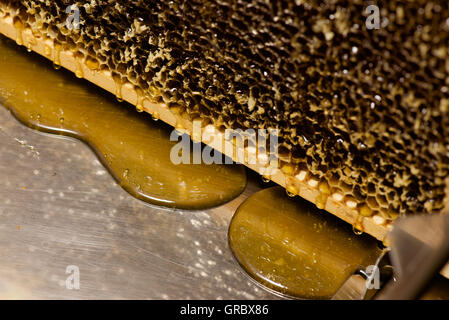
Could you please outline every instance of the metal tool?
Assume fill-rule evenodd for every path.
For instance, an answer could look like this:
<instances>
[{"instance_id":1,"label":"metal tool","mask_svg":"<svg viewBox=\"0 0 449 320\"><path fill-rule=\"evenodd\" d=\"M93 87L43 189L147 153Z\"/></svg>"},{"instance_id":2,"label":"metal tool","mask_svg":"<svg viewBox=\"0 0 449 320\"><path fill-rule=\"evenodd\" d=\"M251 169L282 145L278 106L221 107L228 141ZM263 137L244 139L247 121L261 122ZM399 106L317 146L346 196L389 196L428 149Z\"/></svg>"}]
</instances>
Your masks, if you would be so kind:
<instances>
[{"instance_id":1,"label":"metal tool","mask_svg":"<svg viewBox=\"0 0 449 320\"><path fill-rule=\"evenodd\" d=\"M416 299L435 274L440 271L449 258L449 214L434 214L432 215L420 215L407 217L399 220L396 224L394 230L390 233L389 237L391 244L390 258L394 267L394 278L388 282L385 287L375 298L378 299Z\"/></svg>"},{"instance_id":2,"label":"metal tool","mask_svg":"<svg viewBox=\"0 0 449 320\"><path fill-rule=\"evenodd\" d=\"M389 248L385 249L377 260L374 266L370 266L369 272L362 268L347 280L335 295L333 299L362 299L401 300L417 298L431 280L442 268L449 259L449 214L433 214L431 215L418 215L401 218L395 223L395 227L388 236Z\"/></svg>"}]
</instances>

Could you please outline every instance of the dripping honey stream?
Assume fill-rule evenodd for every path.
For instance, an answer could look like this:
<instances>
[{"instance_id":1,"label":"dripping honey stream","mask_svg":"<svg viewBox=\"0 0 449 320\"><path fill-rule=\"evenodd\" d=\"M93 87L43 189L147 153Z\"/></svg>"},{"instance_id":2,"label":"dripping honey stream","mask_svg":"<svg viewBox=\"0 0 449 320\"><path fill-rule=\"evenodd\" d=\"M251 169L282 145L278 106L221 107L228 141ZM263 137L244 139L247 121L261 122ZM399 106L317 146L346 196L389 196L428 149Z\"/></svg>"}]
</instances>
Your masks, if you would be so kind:
<instances>
[{"instance_id":1,"label":"dripping honey stream","mask_svg":"<svg viewBox=\"0 0 449 320\"><path fill-rule=\"evenodd\" d=\"M128 104L117 102L113 96L82 80L77 79L70 73L64 70L54 71L48 60L34 54L27 53L23 47L17 47L13 42L2 37L0 41L0 101L25 125L41 131L75 137L89 144L122 187L135 197L153 204L184 209L205 209L223 204L237 197L246 187L246 175L244 167L240 165L173 164L170 159L170 151L177 141L170 141L171 126L153 121L150 115L138 112Z\"/></svg>"}]
</instances>

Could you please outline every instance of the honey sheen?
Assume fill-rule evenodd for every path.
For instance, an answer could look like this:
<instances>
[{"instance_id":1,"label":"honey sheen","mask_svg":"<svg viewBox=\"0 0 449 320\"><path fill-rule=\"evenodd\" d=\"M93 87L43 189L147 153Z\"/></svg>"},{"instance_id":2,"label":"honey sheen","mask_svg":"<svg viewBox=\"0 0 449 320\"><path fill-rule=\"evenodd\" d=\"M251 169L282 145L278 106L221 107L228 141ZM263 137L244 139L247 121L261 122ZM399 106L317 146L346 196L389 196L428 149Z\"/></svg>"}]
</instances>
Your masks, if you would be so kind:
<instances>
[{"instance_id":1,"label":"honey sheen","mask_svg":"<svg viewBox=\"0 0 449 320\"><path fill-rule=\"evenodd\" d=\"M237 210L232 220L229 230L229 244L238 262L249 275L264 286L291 297L307 299L324 299L331 298L346 280L360 268L373 264L380 253L376 240L368 235L355 235L350 226L326 212L318 209L311 203L299 198L289 198L281 187L272 187L258 192L247 199Z\"/></svg>"},{"instance_id":2,"label":"honey sheen","mask_svg":"<svg viewBox=\"0 0 449 320\"><path fill-rule=\"evenodd\" d=\"M246 185L246 169L240 165L195 165L173 164L170 159L170 150L177 143L170 141L171 128L163 123L153 121L150 115L139 113L129 105L117 102L115 97L82 80L76 79L71 73L61 70L55 71L48 60L36 55L28 54L24 48L19 48L11 41L0 37L0 103L6 106L22 122L28 126L42 131L76 137L89 144L122 187L137 198L158 205L187 209L202 209L217 206L233 199L241 193Z\"/></svg>"}]
</instances>

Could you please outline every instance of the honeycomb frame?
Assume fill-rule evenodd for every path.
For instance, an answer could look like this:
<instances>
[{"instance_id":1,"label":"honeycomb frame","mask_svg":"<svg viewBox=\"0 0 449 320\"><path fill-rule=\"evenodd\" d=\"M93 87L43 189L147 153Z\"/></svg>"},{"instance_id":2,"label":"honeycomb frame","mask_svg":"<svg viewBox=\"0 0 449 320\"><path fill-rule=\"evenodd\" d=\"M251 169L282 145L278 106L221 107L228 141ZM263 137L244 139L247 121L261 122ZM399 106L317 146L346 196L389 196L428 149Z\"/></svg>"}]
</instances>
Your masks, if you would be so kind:
<instances>
[{"instance_id":1,"label":"honeycomb frame","mask_svg":"<svg viewBox=\"0 0 449 320\"><path fill-rule=\"evenodd\" d=\"M315 204L322 193L319 188L320 181L312 177L307 178L310 174L305 171L301 171L295 175L288 174L289 166L286 166L268 178L285 188L289 188L299 196ZM81 67L83 78L116 95L117 89L116 83L110 71L98 71L92 70L84 63L80 65L72 51L61 49L59 53L59 62L61 66L75 74ZM193 122L189 119L172 111L164 103L154 103L148 100L141 102L143 110L175 128L183 128L186 133L193 134ZM357 205L352 197L346 199L341 193L335 192L327 197L327 199L322 208L354 226L359 215ZM392 229L392 223L381 216L375 215L371 217L365 217L360 223L363 231L383 241L388 231ZM24 45L32 43L31 50L51 60L54 60L54 52L58 51L51 40L42 41L34 37L30 29L23 29L22 36ZM223 131L210 124L201 129L209 132L209 136L213 137L212 141L202 141L206 144L232 158L233 154L227 154L225 150L236 150L234 144L226 139ZM0 33L13 40L17 40L17 30L13 23L12 18L0 18ZM124 84L121 89L121 99L137 107L139 101L138 94L133 86ZM262 167L258 165L244 164L254 171L260 172ZM243 147L243 153L248 154L248 148Z\"/></svg>"},{"instance_id":2,"label":"honeycomb frame","mask_svg":"<svg viewBox=\"0 0 449 320\"><path fill-rule=\"evenodd\" d=\"M175 127L180 128L191 134L193 126L192 122L198 110L188 112L155 88L136 80L136 74L124 72L125 66L120 63L116 64L106 63L107 57L97 57L91 47L77 47L70 37L64 37L71 32L60 26L49 24L48 17L36 15L32 8L28 7L27 12L23 13L23 6L19 11L4 4L17 1L0 1L1 32L32 50L54 61L55 65L60 65L113 93L119 98L134 104L137 108L148 112ZM322 174L326 171L316 163L305 162L305 158L300 159L290 145L285 142L281 158L280 171L266 177L285 187L290 194L299 195L348 222L383 241L385 235L398 215L403 213L404 208L392 206L392 203L398 203L399 199L392 191L393 187L385 186L387 192L377 190L377 185L370 182L374 189L361 190L354 184L351 169L343 166L338 175L335 171L329 175ZM215 137L214 141L205 142L225 154L227 153L220 146L232 143L224 139L222 127L227 125L225 119L218 117L202 129L212 132ZM434 198L424 199L422 207L419 203L416 208L431 212L440 210L444 202L440 188ZM315 27L326 38L332 38L332 31L324 24L318 22ZM324 97L317 106L309 106L313 110L326 109L333 99ZM162 48L153 59L156 65L170 53ZM439 185L445 185L446 167L437 172L436 178L440 180ZM240 103L251 109L255 107L255 102L250 100ZM408 178L391 179L401 187ZM300 146L308 142L305 136L299 136L297 140ZM32 17L30 24L21 20L24 15ZM307 152L320 149L319 144L308 148ZM139 32L142 28L137 20L134 33ZM156 97L154 101L147 100L146 93ZM260 166L248 165L252 169L260 172ZM405 196L407 203L414 203L408 197L409 191ZM365 178L368 182L370 176L368 171ZM269 53L265 51L268 62L270 58ZM438 207L433 207L437 201L433 199L438 199ZM90 45L99 45L94 40ZM401 12L397 12L395 17L401 16ZM252 152L246 148L245 153ZM353 155L360 151L354 150ZM337 24L337 29L343 27ZM373 100L378 100L376 95ZM207 111L204 107L201 111Z\"/></svg>"}]
</instances>

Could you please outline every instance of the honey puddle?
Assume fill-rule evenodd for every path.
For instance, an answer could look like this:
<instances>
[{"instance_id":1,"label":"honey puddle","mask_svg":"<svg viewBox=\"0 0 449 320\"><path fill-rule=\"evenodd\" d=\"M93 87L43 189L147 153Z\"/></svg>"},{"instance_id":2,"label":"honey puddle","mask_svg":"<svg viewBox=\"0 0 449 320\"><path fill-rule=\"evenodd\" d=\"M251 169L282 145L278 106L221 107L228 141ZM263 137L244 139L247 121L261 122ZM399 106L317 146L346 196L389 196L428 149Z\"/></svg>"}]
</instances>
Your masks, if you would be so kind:
<instances>
[{"instance_id":1,"label":"honey puddle","mask_svg":"<svg viewBox=\"0 0 449 320\"><path fill-rule=\"evenodd\" d=\"M246 200L237 210L232 220L229 231L229 244L237 260L247 273L264 286L291 297L310 299L322 299L331 298L346 280L361 267L373 264L380 253L376 239L366 235L358 236L353 233L351 226L324 211L318 209L312 204L302 199L297 198L293 199L286 196L284 188L278 187L272 187L256 193Z\"/></svg>"},{"instance_id":2,"label":"honey puddle","mask_svg":"<svg viewBox=\"0 0 449 320\"><path fill-rule=\"evenodd\" d=\"M27 53L23 47L17 47L13 42L0 37L0 101L22 122L28 126L43 131L77 137L90 145L121 186L135 197L154 204L185 209L202 209L217 206L231 200L240 194L246 186L246 172L242 165L174 165L170 160L170 149L177 143L170 140L171 127L159 122L154 122L148 114L139 113L129 105L116 102L115 97L83 80L79 80L66 70L54 71L50 62L38 55Z\"/></svg>"}]
</instances>

